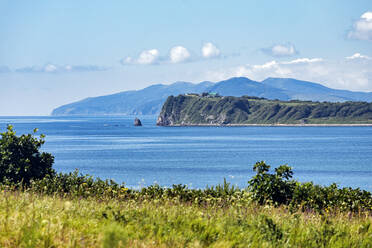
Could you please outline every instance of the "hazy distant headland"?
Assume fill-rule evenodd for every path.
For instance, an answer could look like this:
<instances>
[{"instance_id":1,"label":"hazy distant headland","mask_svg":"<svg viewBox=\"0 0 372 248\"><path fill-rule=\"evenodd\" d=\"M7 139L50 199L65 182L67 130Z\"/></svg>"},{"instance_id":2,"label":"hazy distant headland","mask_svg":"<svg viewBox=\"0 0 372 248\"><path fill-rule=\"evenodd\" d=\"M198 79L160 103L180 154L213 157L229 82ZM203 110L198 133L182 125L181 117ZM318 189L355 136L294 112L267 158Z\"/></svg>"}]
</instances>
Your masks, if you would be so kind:
<instances>
[{"instance_id":1,"label":"hazy distant headland","mask_svg":"<svg viewBox=\"0 0 372 248\"><path fill-rule=\"evenodd\" d=\"M214 94L205 93L201 95L197 94L190 94L168 97L157 120L157 125L164 126L217 126L224 125L228 126L251 125L372 125L372 103L362 102L351 102L351 101L340 103L303 101L293 100L289 101L271 100L261 98L245 96L241 97L233 97L231 96L225 97Z\"/></svg>"},{"instance_id":2,"label":"hazy distant headland","mask_svg":"<svg viewBox=\"0 0 372 248\"><path fill-rule=\"evenodd\" d=\"M122 92L115 94L97 97L87 98L83 100L65 105L57 108L53 110L52 115L156 115L160 113L163 104L170 95L175 95L190 93L215 92L225 96L233 96L238 97L246 95L269 99L277 99L283 101L295 100L329 102L363 101L368 102L372 102L372 92L356 92L345 90L338 90L329 88L320 84L288 78L268 78L261 82L254 81L244 77L235 77L230 79L214 83L210 82L203 82L196 84L185 82L178 82L168 85L156 84L140 90Z\"/></svg>"}]
</instances>

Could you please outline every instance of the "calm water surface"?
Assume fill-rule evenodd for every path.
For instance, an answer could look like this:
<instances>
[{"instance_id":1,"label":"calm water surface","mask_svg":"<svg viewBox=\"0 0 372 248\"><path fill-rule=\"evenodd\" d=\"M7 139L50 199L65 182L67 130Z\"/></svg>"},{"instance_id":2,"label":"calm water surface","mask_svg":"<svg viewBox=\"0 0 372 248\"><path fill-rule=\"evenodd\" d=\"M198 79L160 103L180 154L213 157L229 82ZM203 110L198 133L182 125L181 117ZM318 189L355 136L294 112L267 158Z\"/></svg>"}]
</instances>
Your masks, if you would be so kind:
<instances>
[{"instance_id":1,"label":"calm water surface","mask_svg":"<svg viewBox=\"0 0 372 248\"><path fill-rule=\"evenodd\" d=\"M252 165L257 161L263 160L275 167L282 164L293 166L295 178L301 181L311 181L325 185L335 182L342 186L358 187L372 191L372 127L157 127L155 123L156 117L152 116L140 117L143 127L133 127L133 117L0 117L0 129L2 133L8 124L13 124L18 134L31 132L34 128L38 128L40 133L46 134L46 142L43 149L55 155L55 169L60 172L69 172L78 168L80 172L102 178L110 178L120 182L124 182L130 187L139 187L155 183L165 186L176 184L186 184L194 188L203 188L207 185L215 185L222 182L224 178L240 187L245 187L253 174Z\"/></svg>"}]
</instances>

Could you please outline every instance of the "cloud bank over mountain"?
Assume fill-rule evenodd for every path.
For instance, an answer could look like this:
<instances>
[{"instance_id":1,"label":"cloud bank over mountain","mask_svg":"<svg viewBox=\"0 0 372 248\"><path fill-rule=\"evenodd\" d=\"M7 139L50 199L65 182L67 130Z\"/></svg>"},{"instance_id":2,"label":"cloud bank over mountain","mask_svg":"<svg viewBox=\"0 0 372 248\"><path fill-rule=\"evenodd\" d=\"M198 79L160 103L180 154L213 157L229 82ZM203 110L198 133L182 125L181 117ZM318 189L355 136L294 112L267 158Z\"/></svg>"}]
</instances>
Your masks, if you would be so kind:
<instances>
[{"instance_id":1,"label":"cloud bank over mountain","mask_svg":"<svg viewBox=\"0 0 372 248\"><path fill-rule=\"evenodd\" d=\"M208 80L215 81L221 80L232 77L248 77L259 81L269 77L286 77L297 78L302 80L320 82L329 87L340 89L358 90L367 91L372 91L372 61L369 56L363 55L359 53L355 53L342 59L336 60L331 60L320 58L301 58L290 60L281 61L277 60L273 60L262 64L248 64L217 70L211 70L207 71L205 76Z\"/></svg>"}]
</instances>

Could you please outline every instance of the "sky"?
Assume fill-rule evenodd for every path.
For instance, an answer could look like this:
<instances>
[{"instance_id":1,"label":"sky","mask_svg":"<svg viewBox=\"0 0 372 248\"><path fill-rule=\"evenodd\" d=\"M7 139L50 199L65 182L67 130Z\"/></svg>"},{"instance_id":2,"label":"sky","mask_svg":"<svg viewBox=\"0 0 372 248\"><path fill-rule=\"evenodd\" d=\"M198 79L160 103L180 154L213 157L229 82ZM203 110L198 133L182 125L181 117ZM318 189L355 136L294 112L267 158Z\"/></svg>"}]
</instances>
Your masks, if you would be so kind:
<instances>
[{"instance_id":1,"label":"sky","mask_svg":"<svg viewBox=\"0 0 372 248\"><path fill-rule=\"evenodd\" d=\"M237 76L241 76L260 81L268 77L288 77L320 83L332 88L372 92L372 0L351 1L347 0L281 0L221 1L199 0L126 1L72 0L55 1L39 0L0 0L0 116L29 115L49 115L53 109L61 105L91 97L144 88L152 84L168 84L178 81L197 82L206 81L218 81Z\"/></svg>"}]
</instances>

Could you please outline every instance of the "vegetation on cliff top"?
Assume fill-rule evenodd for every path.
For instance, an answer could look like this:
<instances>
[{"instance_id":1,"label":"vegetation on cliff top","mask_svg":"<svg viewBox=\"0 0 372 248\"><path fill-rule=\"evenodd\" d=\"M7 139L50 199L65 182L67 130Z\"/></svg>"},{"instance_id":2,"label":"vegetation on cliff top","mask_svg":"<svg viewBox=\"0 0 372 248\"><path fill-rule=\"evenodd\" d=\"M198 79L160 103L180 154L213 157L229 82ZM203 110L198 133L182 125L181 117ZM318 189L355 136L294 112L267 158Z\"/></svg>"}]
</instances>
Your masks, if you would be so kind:
<instances>
[{"instance_id":1,"label":"vegetation on cliff top","mask_svg":"<svg viewBox=\"0 0 372 248\"><path fill-rule=\"evenodd\" d=\"M204 97L192 95L180 95L176 97L170 96L165 102L157 122L158 125L218 125L241 124L372 124L372 103L362 102L346 102L340 103L322 102L300 101L295 100L289 101L270 100L261 98L244 96L242 97Z\"/></svg>"}]
</instances>

